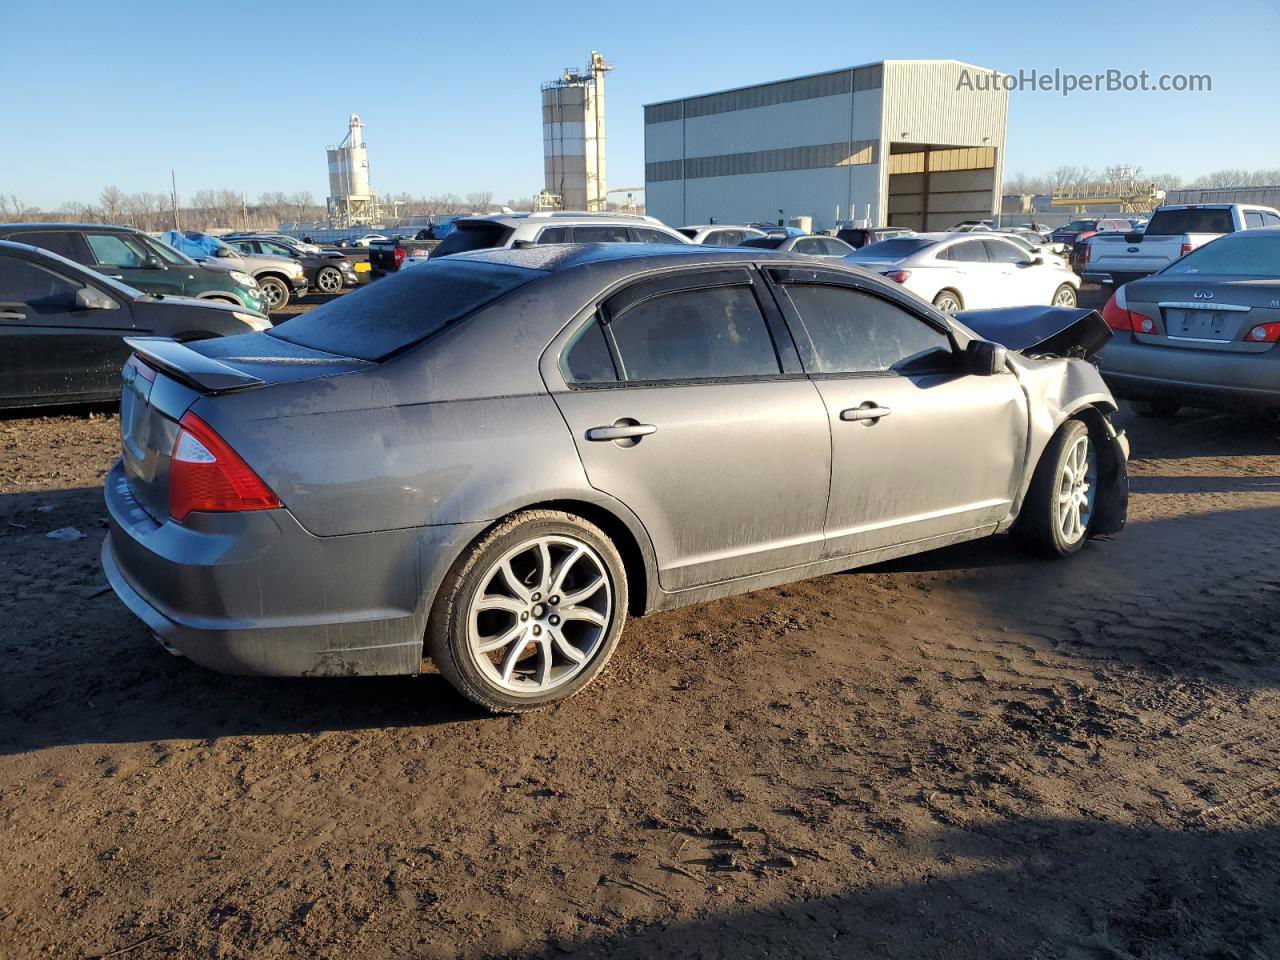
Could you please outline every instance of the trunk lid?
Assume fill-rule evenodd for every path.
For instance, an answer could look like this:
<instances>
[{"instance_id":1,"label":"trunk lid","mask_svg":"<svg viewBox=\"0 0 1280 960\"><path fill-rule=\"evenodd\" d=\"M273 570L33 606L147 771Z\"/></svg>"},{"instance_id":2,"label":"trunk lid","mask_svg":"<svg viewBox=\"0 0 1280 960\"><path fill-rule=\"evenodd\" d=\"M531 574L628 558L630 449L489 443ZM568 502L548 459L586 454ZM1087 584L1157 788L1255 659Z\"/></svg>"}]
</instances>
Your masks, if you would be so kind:
<instances>
[{"instance_id":1,"label":"trunk lid","mask_svg":"<svg viewBox=\"0 0 1280 960\"><path fill-rule=\"evenodd\" d=\"M185 344L165 338L131 337L125 340L134 352L122 371L121 420L122 465L131 492L145 511L159 522L169 518L169 479L170 461L182 417L200 397L267 388L287 383L339 375L374 365L366 361L332 355L258 333Z\"/></svg>"},{"instance_id":2,"label":"trunk lid","mask_svg":"<svg viewBox=\"0 0 1280 960\"><path fill-rule=\"evenodd\" d=\"M1135 332L1134 336L1139 342L1180 349L1242 353L1262 353L1274 347L1273 343L1244 341L1250 329L1258 325L1280 322L1280 281L1270 278L1252 278L1204 275L1174 276L1158 275L1127 285L1124 289L1129 310L1156 321L1156 330L1147 334Z\"/></svg>"}]
</instances>

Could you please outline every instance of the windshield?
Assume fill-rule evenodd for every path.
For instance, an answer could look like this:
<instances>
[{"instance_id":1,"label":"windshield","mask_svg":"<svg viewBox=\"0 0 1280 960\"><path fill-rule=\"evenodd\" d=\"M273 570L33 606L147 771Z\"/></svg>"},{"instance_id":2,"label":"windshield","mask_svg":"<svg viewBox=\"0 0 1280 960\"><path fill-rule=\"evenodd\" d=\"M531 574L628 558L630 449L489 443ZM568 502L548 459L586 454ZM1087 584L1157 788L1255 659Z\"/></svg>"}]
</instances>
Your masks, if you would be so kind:
<instances>
[{"instance_id":1,"label":"windshield","mask_svg":"<svg viewBox=\"0 0 1280 960\"><path fill-rule=\"evenodd\" d=\"M771 235L760 237L752 237L742 242L739 246L772 249L776 249L790 238L785 235Z\"/></svg>"},{"instance_id":2,"label":"windshield","mask_svg":"<svg viewBox=\"0 0 1280 960\"><path fill-rule=\"evenodd\" d=\"M541 271L465 261L435 260L383 279L313 309L273 328L268 333L283 340L329 353L372 361L377 361L422 340L516 288L544 275Z\"/></svg>"},{"instance_id":3,"label":"windshield","mask_svg":"<svg viewBox=\"0 0 1280 960\"><path fill-rule=\"evenodd\" d=\"M455 221L455 229L431 252L430 257L439 257L461 252L498 247L503 246L513 230L495 221Z\"/></svg>"},{"instance_id":4,"label":"windshield","mask_svg":"<svg viewBox=\"0 0 1280 960\"><path fill-rule=\"evenodd\" d=\"M1202 246L1166 267L1159 273L1171 275L1203 274L1211 275L1280 277L1280 234L1265 236L1245 234L1226 235Z\"/></svg>"},{"instance_id":5,"label":"windshield","mask_svg":"<svg viewBox=\"0 0 1280 960\"><path fill-rule=\"evenodd\" d=\"M889 260L900 259L915 253L938 242L932 239L915 237L897 237L868 244L845 258L852 261L871 260Z\"/></svg>"}]
</instances>

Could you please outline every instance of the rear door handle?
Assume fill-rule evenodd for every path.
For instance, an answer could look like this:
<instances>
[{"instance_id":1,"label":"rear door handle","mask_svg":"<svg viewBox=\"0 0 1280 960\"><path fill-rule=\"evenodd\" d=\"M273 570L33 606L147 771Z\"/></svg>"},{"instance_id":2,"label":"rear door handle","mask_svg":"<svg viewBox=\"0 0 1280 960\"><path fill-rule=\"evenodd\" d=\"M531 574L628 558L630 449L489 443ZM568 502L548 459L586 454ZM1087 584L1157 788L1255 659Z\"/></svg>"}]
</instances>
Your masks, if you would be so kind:
<instances>
[{"instance_id":1,"label":"rear door handle","mask_svg":"<svg viewBox=\"0 0 1280 960\"><path fill-rule=\"evenodd\" d=\"M26 315L20 312L6 311L0 311L0 320L26 320Z\"/></svg>"},{"instance_id":2,"label":"rear door handle","mask_svg":"<svg viewBox=\"0 0 1280 960\"><path fill-rule=\"evenodd\" d=\"M883 417L890 415L892 409L869 402L858 407L846 409L841 412L840 416L842 421L861 421L870 422L877 421Z\"/></svg>"},{"instance_id":3,"label":"rear door handle","mask_svg":"<svg viewBox=\"0 0 1280 960\"><path fill-rule=\"evenodd\" d=\"M586 438L590 441L612 441L630 439L635 439L656 433L657 429L656 425L631 422L620 421L612 425L589 428L586 432Z\"/></svg>"}]
</instances>

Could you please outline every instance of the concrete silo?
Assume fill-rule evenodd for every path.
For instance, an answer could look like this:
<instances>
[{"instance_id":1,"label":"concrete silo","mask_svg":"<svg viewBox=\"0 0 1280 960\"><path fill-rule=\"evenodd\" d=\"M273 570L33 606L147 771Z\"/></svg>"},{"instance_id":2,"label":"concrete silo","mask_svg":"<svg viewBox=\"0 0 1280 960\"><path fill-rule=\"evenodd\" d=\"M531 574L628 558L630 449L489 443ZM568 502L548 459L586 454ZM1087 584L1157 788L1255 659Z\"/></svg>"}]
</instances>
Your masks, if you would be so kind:
<instances>
[{"instance_id":1,"label":"concrete silo","mask_svg":"<svg viewBox=\"0 0 1280 960\"><path fill-rule=\"evenodd\" d=\"M567 68L561 78L542 85L542 103L545 183L544 194L559 197L560 209L593 211L606 209L607 190L605 136L605 73L613 68L599 53L592 51L589 65L584 72Z\"/></svg>"},{"instance_id":2,"label":"concrete silo","mask_svg":"<svg viewBox=\"0 0 1280 960\"><path fill-rule=\"evenodd\" d=\"M336 228L378 223L380 216L377 200L370 184L367 151L362 139L363 124L357 114L350 114L348 136L336 147L327 148L329 179L329 194L327 201L330 226Z\"/></svg>"}]
</instances>

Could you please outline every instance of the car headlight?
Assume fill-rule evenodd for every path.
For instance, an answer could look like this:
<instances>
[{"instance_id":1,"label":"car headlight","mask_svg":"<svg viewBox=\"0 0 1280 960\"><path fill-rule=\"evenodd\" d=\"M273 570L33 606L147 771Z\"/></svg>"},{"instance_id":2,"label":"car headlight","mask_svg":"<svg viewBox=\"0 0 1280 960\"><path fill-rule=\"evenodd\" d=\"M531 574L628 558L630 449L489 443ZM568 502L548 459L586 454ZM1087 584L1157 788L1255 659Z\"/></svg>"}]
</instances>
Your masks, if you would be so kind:
<instances>
[{"instance_id":1,"label":"car headlight","mask_svg":"<svg viewBox=\"0 0 1280 960\"><path fill-rule=\"evenodd\" d=\"M252 288L257 288L257 281L250 275L240 271L232 270L230 274L231 279L238 284Z\"/></svg>"},{"instance_id":2,"label":"car headlight","mask_svg":"<svg viewBox=\"0 0 1280 960\"><path fill-rule=\"evenodd\" d=\"M296 279L300 279L304 277L305 273L301 265L295 262L292 266L292 270L291 275Z\"/></svg>"},{"instance_id":3,"label":"car headlight","mask_svg":"<svg viewBox=\"0 0 1280 960\"><path fill-rule=\"evenodd\" d=\"M237 311L232 313L235 317L249 326L256 332L267 330L272 328L272 323L264 316Z\"/></svg>"}]
</instances>

